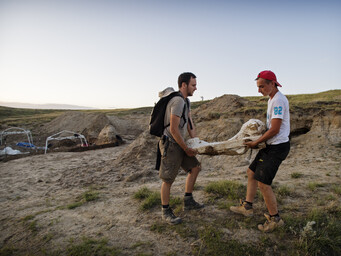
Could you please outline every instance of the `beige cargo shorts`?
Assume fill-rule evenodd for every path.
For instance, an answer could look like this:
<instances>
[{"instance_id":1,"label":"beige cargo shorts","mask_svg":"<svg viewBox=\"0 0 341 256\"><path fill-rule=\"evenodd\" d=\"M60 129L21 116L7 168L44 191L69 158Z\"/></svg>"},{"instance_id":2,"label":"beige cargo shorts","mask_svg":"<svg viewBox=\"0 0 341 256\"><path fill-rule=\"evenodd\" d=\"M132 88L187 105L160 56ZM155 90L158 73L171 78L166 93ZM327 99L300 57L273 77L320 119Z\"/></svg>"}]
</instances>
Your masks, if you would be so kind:
<instances>
[{"instance_id":1,"label":"beige cargo shorts","mask_svg":"<svg viewBox=\"0 0 341 256\"><path fill-rule=\"evenodd\" d=\"M198 161L196 157L189 157L180 146L176 143L171 141L166 137L162 137L159 142L159 146L161 153L161 163L159 173L159 177L165 182L170 184L173 183L179 172L180 167L182 167L184 171L188 172L195 167L200 166L200 162Z\"/></svg>"}]
</instances>

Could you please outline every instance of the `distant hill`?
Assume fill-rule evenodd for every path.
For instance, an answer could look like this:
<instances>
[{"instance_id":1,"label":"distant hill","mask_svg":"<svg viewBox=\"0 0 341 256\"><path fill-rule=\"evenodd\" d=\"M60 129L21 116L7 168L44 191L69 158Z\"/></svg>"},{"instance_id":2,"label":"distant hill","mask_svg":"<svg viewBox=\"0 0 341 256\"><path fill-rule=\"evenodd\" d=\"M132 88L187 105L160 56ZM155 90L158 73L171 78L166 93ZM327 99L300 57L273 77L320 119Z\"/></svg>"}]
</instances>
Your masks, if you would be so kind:
<instances>
[{"instance_id":1,"label":"distant hill","mask_svg":"<svg viewBox=\"0 0 341 256\"><path fill-rule=\"evenodd\" d=\"M8 102L1 102L0 100L0 106L16 108L20 108L37 109L67 109L74 110L89 109L93 109L95 108L85 106L81 106L64 104L55 104L51 103L47 104L34 104L28 103Z\"/></svg>"}]
</instances>

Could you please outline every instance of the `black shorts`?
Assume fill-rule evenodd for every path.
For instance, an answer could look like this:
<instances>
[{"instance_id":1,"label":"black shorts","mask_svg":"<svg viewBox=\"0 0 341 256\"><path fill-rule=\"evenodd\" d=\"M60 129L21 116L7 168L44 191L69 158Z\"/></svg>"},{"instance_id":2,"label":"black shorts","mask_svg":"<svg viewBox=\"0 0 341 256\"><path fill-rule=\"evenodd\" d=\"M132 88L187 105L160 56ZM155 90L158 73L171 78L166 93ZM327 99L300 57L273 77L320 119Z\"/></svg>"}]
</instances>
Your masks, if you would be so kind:
<instances>
[{"instance_id":1,"label":"black shorts","mask_svg":"<svg viewBox=\"0 0 341 256\"><path fill-rule=\"evenodd\" d=\"M282 161L286 158L290 150L290 141L276 145L267 145L266 148L260 150L256 156L254 160L249 167L255 174L254 178L258 181L268 185L271 185L274 178Z\"/></svg>"}]
</instances>

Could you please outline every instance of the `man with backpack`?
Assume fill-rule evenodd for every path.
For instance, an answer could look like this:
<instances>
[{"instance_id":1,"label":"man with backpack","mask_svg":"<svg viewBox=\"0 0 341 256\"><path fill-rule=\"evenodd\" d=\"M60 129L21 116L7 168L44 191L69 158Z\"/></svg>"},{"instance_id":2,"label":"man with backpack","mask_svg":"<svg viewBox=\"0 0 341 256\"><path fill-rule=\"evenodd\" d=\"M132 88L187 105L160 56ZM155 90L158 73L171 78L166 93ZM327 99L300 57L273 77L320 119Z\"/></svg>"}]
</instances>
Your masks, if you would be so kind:
<instances>
[{"instance_id":1,"label":"man with backpack","mask_svg":"<svg viewBox=\"0 0 341 256\"><path fill-rule=\"evenodd\" d=\"M174 92L174 96L168 102L165 112L163 133L159 142L159 146L161 154L161 160L159 174L162 181L161 189L162 219L171 224L178 224L182 222L181 218L174 215L173 210L169 207L170 193L171 187L181 167L188 173L185 186L184 206L184 210L199 209L205 206L197 202L193 199L192 192L198 175L201 169L200 163L195 156L197 153L195 149L188 148L184 140L187 131L190 137L196 137L195 129L191 120L189 96L192 96L196 89L196 77L193 73L187 72L181 74L178 79L179 92Z\"/></svg>"}]
</instances>

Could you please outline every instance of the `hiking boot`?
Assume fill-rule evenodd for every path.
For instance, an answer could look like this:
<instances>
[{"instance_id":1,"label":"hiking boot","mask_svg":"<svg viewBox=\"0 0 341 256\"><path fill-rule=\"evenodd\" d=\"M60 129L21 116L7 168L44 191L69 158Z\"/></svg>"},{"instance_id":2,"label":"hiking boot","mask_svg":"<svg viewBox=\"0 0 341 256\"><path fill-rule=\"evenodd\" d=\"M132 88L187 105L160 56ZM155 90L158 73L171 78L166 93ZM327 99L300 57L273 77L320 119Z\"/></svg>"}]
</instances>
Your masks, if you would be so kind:
<instances>
[{"instance_id":1,"label":"hiking boot","mask_svg":"<svg viewBox=\"0 0 341 256\"><path fill-rule=\"evenodd\" d=\"M240 199L240 205L238 206L231 206L230 209L232 212L244 215L244 216L249 217L253 216L253 210L252 206L249 206L246 201Z\"/></svg>"},{"instance_id":2,"label":"hiking boot","mask_svg":"<svg viewBox=\"0 0 341 256\"><path fill-rule=\"evenodd\" d=\"M185 196L184 199L184 210L200 209L204 207L204 204L201 204L195 201L193 197L194 196Z\"/></svg>"},{"instance_id":3,"label":"hiking boot","mask_svg":"<svg viewBox=\"0 0 341 256\"><path fill-rule=\"evenodd\" d=\"M266 221L263 225L261 224L258 225L258 229L262 231L268 233L266 232L271 232L278 227L280 227L284 225L284 221L278 216L279 217L272 216L274 217L270 217L270 215L265 213L264 216L265 216L267 220Z\"/></svg>"},{"instance_id":4,"label":"hiking boot","mask_svg":"<svg viewBox=\"0 0 341 256\"><path fill-rule=\"evenodd\" d=\"M162 219L166 221L168 223L173 225L180 224L182 221L183 220L179 217L175 216L171 208L169 207L167 208L162 208Z\"/></svg>"}]
</instances>

